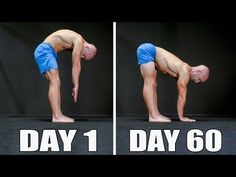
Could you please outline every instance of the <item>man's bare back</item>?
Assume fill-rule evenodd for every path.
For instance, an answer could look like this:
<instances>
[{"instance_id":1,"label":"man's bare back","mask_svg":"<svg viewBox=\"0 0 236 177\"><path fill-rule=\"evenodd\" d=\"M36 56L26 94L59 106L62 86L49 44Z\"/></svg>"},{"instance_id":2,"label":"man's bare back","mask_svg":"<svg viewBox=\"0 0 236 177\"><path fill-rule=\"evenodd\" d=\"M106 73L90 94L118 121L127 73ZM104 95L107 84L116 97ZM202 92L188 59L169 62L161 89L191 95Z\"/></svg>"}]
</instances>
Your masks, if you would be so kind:
<instances>
[{"instance_id":1,"label":"man's bare back","mask_svg":"<svg viewBox=\"0 0 236 177\"><path fill-rule=\"evenodd\" d=\"M180 58L177 57L173 54L162 48L159 47L155 50L157 50L156 57L156 63L155 63L158 69L162 71L163 73L171 76L175 78L179 78L180 75L185 75L185 76L190 74L190 67L187 63L183 62Z\"/></svg>"},{"instance_id":2,"label":"man's bare back","mask_svg":"<svg viewBox=\"0 0 236 177\"><path fill-rule=\"evenodd\" d=\"M59 52L66 49L73 49L75 45L80 43L81 47L83 45L84 41L84 40L81 35L73 31L65 29L61 30L59 30L49 35L44 41L46 43L50 43L52 45L56 52Z\"/></svg>"}]
</instances>

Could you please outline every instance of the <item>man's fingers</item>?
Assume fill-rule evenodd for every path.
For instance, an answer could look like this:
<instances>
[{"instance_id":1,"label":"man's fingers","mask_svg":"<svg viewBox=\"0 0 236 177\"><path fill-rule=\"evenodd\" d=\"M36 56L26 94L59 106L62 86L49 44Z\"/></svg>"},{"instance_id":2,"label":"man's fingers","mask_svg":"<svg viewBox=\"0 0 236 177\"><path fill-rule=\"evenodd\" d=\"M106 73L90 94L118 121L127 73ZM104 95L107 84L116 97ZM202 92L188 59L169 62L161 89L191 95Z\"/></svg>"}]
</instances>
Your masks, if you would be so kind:
<instances>
[{"instance_id":1,"label":"man's fingers","mask_svg":"<svg viewBox=\"0 0 236 177\"><path fill-rule=\"evenodd\" d=\"M74 88L72 91L72 95L75 103L76 101L77 103L78 91L78 90Z\"/></svg>"},{"instance_id":2,"label":"man's fingers","mask_svg":"<svg viewBox=\"0 0 236 177\"><path fill-rule=\"evenodd\" d=\"M74 95L74 102L77 102L78 92L75 92Z\"/></svg>"},{"instance_id":3,"label":"man's fingers","mask_svg":"<svg viewBox=\"0 0 236 177\"><path fill-rule=\"evenodd\" d=\"M74 102L77 102L77 99L75 95L74 96Z\"/></svg>"}]
</instances>

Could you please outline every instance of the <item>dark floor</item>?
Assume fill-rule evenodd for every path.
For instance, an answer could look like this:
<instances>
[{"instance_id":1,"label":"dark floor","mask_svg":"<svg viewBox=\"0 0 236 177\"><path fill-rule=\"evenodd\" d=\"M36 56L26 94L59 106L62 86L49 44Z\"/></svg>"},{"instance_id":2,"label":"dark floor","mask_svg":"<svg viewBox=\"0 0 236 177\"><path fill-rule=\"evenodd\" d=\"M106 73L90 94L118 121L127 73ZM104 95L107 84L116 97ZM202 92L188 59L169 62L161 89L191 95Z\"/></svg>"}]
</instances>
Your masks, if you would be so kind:
<instances>
[{"instance_id":1,"label":"dark floor","mask_svg":"<svg viewBox=\"0 0 236 177\"><path fill-rule=\"evenodd\" d=\"M236 117L195 117L198 122L190 123L180 122L177 118L172 118L172 123L149 123L145 117L117 117L116 128L116 154L119 155L236 155ZM83 117L77 118L75 123L68 124L56 123L51 122L50 118L40 117L0 117L0 155L113 155L113 129L112 118ZM33 152L20 152L20 130L36 130L38 133L38 149ZM130 152L130 130L141 130L146 133L146 146L145 150L134 152ZM45 130L55 130L57 140L59 148L59 152L51 151L51 147L48 152L41 152L40 149L42 138L45 134ZM187 133L196 129L202 132L204 136L198 136L203 143L203 148L198 152L192 152L187 147ZM222 138L220 151L214 152L210 151L205 147L215 141L205 137L207 131L215 129L220 131ZM64 130L68 133L69 130L77 130L72 142L71 151L67 152L63 150L63 142L57 130ZM180 130L175 146L175 151L171 153L168 149L169 145L165 135L164 130ZM97 130L97 148L96 152L89 151L88 146L88 137L83 134L92 130ZM157 130L161 132L161 136L156 137L155 141L150 141L150 134L151 130ZM146 149L154 143L157 147L151 152ZM161 141L164 145L164 151L159 149ZM48 142L49 145L52 142Z\"/></svg>"},{"instance_id":2,"label":"dark floor","mask_svg":"<svg viewBox=\"0 0 236 177\"><path fill-rule=\"evenodd\" d=\"M171 123L151 123L147 121L147 118L141 117L117 117L116 120L117 129L116 134L117 139L116 142L116 153L119 155L236 155L236 117L194 117L197 121L192 123L180 122L177 118L173 117ZM146 140L145 147L139 151L130 151L130 130L142 130L146 132ZM202 143L203 141L202 148L199 152L195 152L191 151L187 148L187 142L195 142L188 138L187 133L192 130L197 129L203 132L203 136L199 136ZM209 135L206 139L206 133L211 129L215 129L219 130L221 134L222 140L219 144L221 144L221 148L216 152L214 152L205 147L210 145L208 144L214 144L209 146L213 148L217 148L214 146L215 140L209 139ZM172 152L168 150L169 145L163 130L171 130L172 133L174 129L175 130L180 130L176 142L175 147L175 151ZM151 130L161 130L161 136L156 136L155 142L151 140L150 135ZM153 146L153 144L158 146L152 152L147 150L149 146ZM135 136L137 140L134 147L140 147L139 140L140 140L139 136ZM160 147L160 143L164 144L164 152ZM197 144L200 146L202 144Z\"/></svg>"},{"instance_id":3,"label":"dark floor","mask_svg":"<svg viewBox=\"0 0 236 177\"><path fill-rule=\"evenodd\" d=\"M113 151L113 143L112 139L113 135L112 125L112 117L108 118L95 117L83 118L83 117L76 119L76 123L52 123L50 118L40 117L0 117L0 155L112 155ZM20 151L20 130L36 130L38 133L38 147L36 151L32 152L24 151L25 152ZM66 130L67 136L69 130L77 130L75 135L71 144L71 151L68 152L63 149L64 145L58 130ZM84 133L88 132L91 130L96 130L97 132L96 136L97 140L97 146L96 152L88 150L88 136L84 136ZM55 138L60 150L56 152L50 148L51 142L51 136L48 139L44 130L55 130L56 139L54 135L54 146L55 144ZM46 147L49 147L47 152L41 152L40 149L43 135L44 136L44 140L47 139L49 145ZM29 147L30 145L31 137L28 137Z\"/></svg>"}]
</instances>

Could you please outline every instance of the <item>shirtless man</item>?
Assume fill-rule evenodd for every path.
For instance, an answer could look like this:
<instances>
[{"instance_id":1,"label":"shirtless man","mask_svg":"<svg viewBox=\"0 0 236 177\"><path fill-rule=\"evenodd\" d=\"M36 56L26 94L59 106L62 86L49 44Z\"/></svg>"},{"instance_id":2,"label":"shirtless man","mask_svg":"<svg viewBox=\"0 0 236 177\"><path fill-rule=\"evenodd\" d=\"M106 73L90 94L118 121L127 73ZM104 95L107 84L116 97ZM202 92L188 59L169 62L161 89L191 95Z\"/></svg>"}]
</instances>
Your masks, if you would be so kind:
<instances>
[{"instance_id":1,"label":"shirtless man","mask_svg":"<svg viewBox=\"0 0 236 177\"><path fill-rule=\"evenodd\" d=\"M65 29L61 29L51 34L40 44L36 47L34 54L35 61L38 67L41 74L46 77L49 82L49 87L48 96L52 112L52 122L74 122L74 119L68 117L64 115L61 110L61 93L60 88L61 84L59 75L57 59L57 53L58 53L64 50L72 50L72 82L74 86L72 90L72 95L74 102L77 102L78 93L79 85L79 79L81 68L81 58L86 60L90 60L94 58L96 54L97 50L95 46L85 41L81 35L73 31Z\"/></svg>"},{"instance_id":2,"label":"shirtless man","mask_svg":"<svg viewBox=\"0 0 236 177\"><path fill-rule=\"evenodd\" d=\"M161 115L158 109L157 96L156 90L157 84L157 69L158 69L165 74L177 79L178 98L177 103L177 110L180 121L189 122L193 122L196 120L188 118L184 116L184 108L186 103L187 87L190 79L196 83L204 82L208 80L209 76L209 70L207 66L201 65L192 67L171 53L162 48L149 43L144 43L139 46L137 50L137 54L138 64L140 67L141 73L144 80L143 90L143 94L149 115L149 122L170 122L171 120L165 116Z\"/></svg>"}]
</instances>

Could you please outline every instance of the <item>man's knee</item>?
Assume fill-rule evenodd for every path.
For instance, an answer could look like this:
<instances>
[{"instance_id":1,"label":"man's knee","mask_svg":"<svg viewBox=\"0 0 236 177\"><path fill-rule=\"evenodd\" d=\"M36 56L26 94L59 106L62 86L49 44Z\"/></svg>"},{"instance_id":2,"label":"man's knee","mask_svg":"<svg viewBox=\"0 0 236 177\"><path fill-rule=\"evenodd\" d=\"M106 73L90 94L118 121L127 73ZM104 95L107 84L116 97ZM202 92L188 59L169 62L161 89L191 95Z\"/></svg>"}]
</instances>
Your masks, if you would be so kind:
<instances>
[{"instance_id":1,"label":"man's knee","mask_svg":"<svg viewBox=\"0 0 236 177\"><path fill-rule=\"evenodd\" d=\"M157 74L155 70L153 71L147 72L143 75L144 77L144 83L152 86L157 86Z\"/></svg>"},{"instance_id":2,"label":"man's knee","mask_svg":"<svg viewBox=\"0 0 236 177\"><path fill-rule=\"evenodd\" d=\"M58 70L50 70L52 71L48 71L46 74L47 79L50 81L50 84L54 84L60 86L61 84L60 77L59 79L59 74Z\"/></svg>"},{"instance_id":3,"label":"man's knee","mask_svg":"<svg viewBox=\"0 0 236 177\"><path fill-rule=\"evenodd\" d=\"M148 78L150 79L145 79L144 82L144 84L149 85L147 86L157 87L157 83L156 79L152 78Z\"/></svg>"},{"instance_id":4,"label":"man's knee","mask_svg":"<svg viewBox=\"0 0 236 177\"><path fill-rule=\"evenodd\" d=\"M50 84L56 85L57 86L61 86L61 82L59 77L54 77L56 78L51 78L50 80Z\"/></svg>"}]
</instances>

